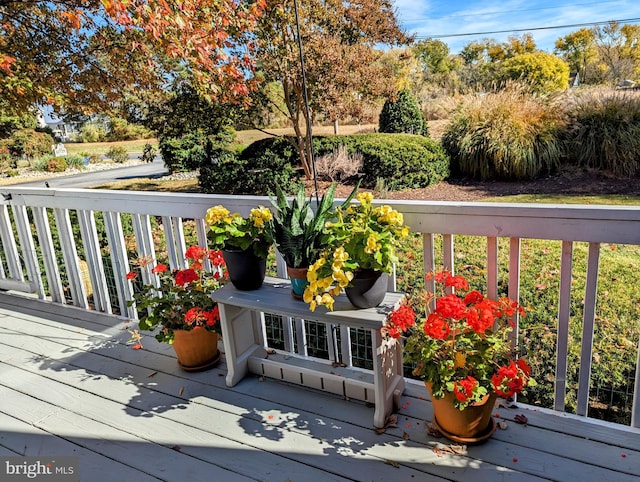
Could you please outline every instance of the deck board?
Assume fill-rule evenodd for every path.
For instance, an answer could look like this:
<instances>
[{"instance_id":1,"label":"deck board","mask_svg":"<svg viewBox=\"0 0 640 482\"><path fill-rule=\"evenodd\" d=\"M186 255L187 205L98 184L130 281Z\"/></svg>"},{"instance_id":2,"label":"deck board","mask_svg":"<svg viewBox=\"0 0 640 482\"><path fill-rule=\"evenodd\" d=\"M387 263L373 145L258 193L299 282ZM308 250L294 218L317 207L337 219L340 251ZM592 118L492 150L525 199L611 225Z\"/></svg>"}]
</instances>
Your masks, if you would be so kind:
<instances>
[{"instance_id":1,"label":"deck board","mask_svg":"<svg viewBox=\"0 0 640 482\"><path fill-rule=\"evenodd\" d=\"M252 375L231 388L225 386L225 364L203 373L185 373L178 368L171 348L145 336L144 350L133 351L126 343L129 335L120 319L56 307L47 313L39 302L16 304L0 293L0 454L79 455L81 480L108 480L95 475L113 474L112 480L311 480L468 480L472 481L591 480L640 480L640 431L521 407L514 409L499 408L500 417L507 421L508 430L500 430L483 446L467 447L466 455L437 455L432 448L448 446L448 440L432 438L425 429L432 412L423 386L411 384L403 396L396 426L379 435L372 428L373 408L364 403ZM530 422L525 426L512 422L515 413L525 413Z\"/></svg>"}]
</instances>

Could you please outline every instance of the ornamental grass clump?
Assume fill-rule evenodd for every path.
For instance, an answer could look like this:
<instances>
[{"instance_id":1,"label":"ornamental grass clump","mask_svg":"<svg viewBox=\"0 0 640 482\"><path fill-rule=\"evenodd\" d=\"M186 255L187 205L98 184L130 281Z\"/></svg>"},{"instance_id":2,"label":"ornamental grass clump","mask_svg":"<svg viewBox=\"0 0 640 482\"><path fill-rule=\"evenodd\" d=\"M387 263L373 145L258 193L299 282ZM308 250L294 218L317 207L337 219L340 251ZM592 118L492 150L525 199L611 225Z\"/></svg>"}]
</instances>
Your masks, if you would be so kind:
<instances>
[{"instance_id":1,"label":"ornamental grass clump","mask_svg":"<svg viewBox=\"0 0 640 482\"><path fill-rule=\"evenodd\" d=\"M368 270L391 273L397 260L396 250L400 242L409 235L409 228L404 225L403 215L388 205L374 206L372 193L359 193L356 197L359 204L342 205L336 208L335 222L326 222L323 237L324 249L318 258L309 268L307 278L309 282L303 296L304 301L310 305L310 310L314 311L318 305L323 305L332 311L335 299L352 281L357 271Z\"/></svg>"},{"instance_id":2,"label":"ornamental grass clump","mask_svg":"<svg viewBox=\"0 0 640 482\"><path fill-rule=\"evenodd\" d=\"M443 271L426 275L428 280L434 279L439 289L439 295L426 291L391 312L382 333L393 338L406 337L404 350L406 362L414 365L413 375L431 384L432 396L439 399L451 392L454 396L454 406L462 411L470 404L478 402L492 392L501 397L508 398L535 384L529 365L523 358L519 358L508 335L514 327L511 318L518 313L524 317L524 309L509 297L492 301L476 290L470 291L466 278Z\"/></svg>"},{"instance_id":3,"label":"ornamental grass clump","mask_svg":"<svg viewBox=\"0 0 640 482\"><path fill-rule=\"evenodd\" d=\"M135 304L140 314L139 330L151 331L158 330L155 336L158 341L172 344L174 339L174 330L184 330L188 331L202 329L221 333L217 303L211 299L211 293L224 285L227 280L225 265L220 251L208 250L199 246L192 246L184 253L188 263L187 268L170 272L166 264L159 263L150 268L150 259L142 258L137 260L137 269L128 273L126 277L131 281L135 280L142 270L149 270L151 282L142 286L141 290L135 292L129 306ZM136 337L134 348L142 348L140 337Z\"/></svg>"},{"instance_id":4,"label":"ornamental grass clump","mask_svg":"<svg viewBox=\"0 0 640 482\"><path fill-rule=\"evenodd\" d=\"M267 258L269 250L274 241L273 213L268 208L261 206L251 209L249 216L245 217L238 213L232 213L222 205L218 205L209 209L206 213L205 220L210 227L207 236L213 249L237 249L245 251L251 249L258 258Z\"/></svg>"}]
</instances>

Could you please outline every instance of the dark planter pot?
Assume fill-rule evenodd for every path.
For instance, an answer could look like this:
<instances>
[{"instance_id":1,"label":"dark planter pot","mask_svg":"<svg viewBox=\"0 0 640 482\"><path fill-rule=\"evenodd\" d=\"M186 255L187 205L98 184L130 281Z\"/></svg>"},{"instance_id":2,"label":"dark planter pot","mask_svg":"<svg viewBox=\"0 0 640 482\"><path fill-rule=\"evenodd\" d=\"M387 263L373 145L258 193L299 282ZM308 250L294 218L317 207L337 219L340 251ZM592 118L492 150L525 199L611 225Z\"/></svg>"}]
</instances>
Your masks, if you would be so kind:
<instances>
[{"instance_id":1,"label":"dark planter pot","mask_svg":"<svg viewBox=\"0 0 640 482\"><path fill-rule=\"evenodd\" d=\"M349 300L355 307L363 309L375 307L381 303L386 295L388 283L388 274L384 272L368 269L363 269L356 271L354 278L345 290L346 295Z\"/></svg>"},{"instance_id":2,"label":"dark planter pot","mask_svg":"<svg viewBox=\"0 0 640 482\"><path fill-rule=\"evenodd\" d=\"M208 369L218 364L220 357L220 353L218 349L218 333L206 330L207 329L186 330L174 329L174 340L172 345L176 354L179 366L186 371L200 371Z\"/></svg>"},{"instance_id":3,"label":"dark planter pot","mask_svg":"<svg viewBox=\"0 0 640 482\"><path fill-rule=\"evenodd\" d=\"M291 284L291 292L293 297L299 300L303 298L304 291L308 285L307 277L308 267L302 268L292 268L287 266L287 273L289 277Z\"/></svg>"},{"instance_id":4,"label":"dark planter pot","mask_svg":"<svg viewBox=\"0 0 640 482\"><path fill-rule=\"evenodd\" d=\"M434 413L433 422L437 429L446 437L453 441L468 444L481 444L490 438L496 429L496 424L491 415L497 398L496 394L492 392L484 397L481 402L472 404L463 410L457 409L453 403L455 397L453 393L446 393L443 399L435 399L432 395L430 382L424 382L430 394Z\"/></svg>"},{"instance_id":5,"label":"dark planter pot","mask_svg":"<svg viewBox=\"0 0 640 482\"><path fill-rule=\"evenodd\" d=\"M232 283L238 290L248 291L257 289L261 287L264 281L266 273L266 259L258 257L250 250L222 250L222 254Z\"/></svg>"}]
</instances>

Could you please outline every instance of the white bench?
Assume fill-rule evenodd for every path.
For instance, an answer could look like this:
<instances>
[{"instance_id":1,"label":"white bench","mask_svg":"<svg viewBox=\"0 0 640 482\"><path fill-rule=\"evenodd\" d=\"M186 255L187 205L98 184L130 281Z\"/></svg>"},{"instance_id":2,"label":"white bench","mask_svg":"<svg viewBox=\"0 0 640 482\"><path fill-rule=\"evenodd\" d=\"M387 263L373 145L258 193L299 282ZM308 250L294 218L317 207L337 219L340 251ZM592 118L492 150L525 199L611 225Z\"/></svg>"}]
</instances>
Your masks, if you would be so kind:
<instances>
[{"instance_id":1,"label":"white bench","mask_svg":"<svg viewBox=\"0 0 640 482\"><path fill-rule=\"evenodd\" d=\"M264 376L279 379L375 404L373 425L377 428L384 427L387 418L397 407L405 385L402 369L402 344L383 340L380 331L388 314L404 296L398 293L388 293L380 306L369 309L355 309L343 295L337 297L333 312L319 306L314 313L310 311L307 304L291 297L289 281L268 277L261 289L250 291L236 290L231 283L211 295L219 305L222 333L228 370L226 381L227 386L234 386L250 372ZM373 371L340 365L332 362L275 350L267 350L263 328L264 313L347 326L370 331L373 347Z\"/></svg>"}]
</instances>

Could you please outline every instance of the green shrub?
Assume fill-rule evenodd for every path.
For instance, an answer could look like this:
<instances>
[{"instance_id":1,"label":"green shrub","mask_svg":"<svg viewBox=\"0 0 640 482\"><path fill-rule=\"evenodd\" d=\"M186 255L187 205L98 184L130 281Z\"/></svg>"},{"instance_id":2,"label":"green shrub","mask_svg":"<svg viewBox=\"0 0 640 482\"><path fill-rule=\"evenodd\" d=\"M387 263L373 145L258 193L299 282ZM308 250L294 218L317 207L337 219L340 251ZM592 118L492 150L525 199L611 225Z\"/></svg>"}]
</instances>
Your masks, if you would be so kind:
<instances>
[{"instance_id":1,"label":"green shrub","mask_svg":"<svg viewBox=\"0 0 640 482\"><path fill-rule=\"evenodd\" d=\"M563 159L564 150L561 134L566 124L566 117L561 104L552 98L539 96L528 92L522 87L512 85L502 91L474 97L467 100L453 117L443 134L442 145L451 157L451 167L454 174L485 180L492 179L514 180L523 179L534 179L544 172L550 172L557 168Z\"/></svg>"},{"instance_id":2,"label":"green shrub","mask_svg":"<svg viewBox=\"0 0 640 482\"><path fill-rule=\"evenodd\" d=\"M208 149L207 163L200 168L199 182L202 192L225 194L253 194L260 195L275 194L276 183L287 187L296 177L296 173L292 165L296 155L296 151L291 143L283 138L269 138L254 142L239 154L234 152L222 149L215 145L210 145Z\"/></svg>"},{"instance_id":3,"label":"green shrub","mask_svg":"<svg viewBox=\"0 0 640 482\"><path fill-rule=\"evenodd\" d=\"M102 124L90 123L85 123L80 130L80 134L79 138L81 142L104 142L107 138L107 134L106 130Z\"/></svg>"},{"instance_id":4,"label":"green shrub","mask_svg":"<svg viewBox=\"0 0 640 482\"><path fill-rule=\"evenodd\" d=\"M65 156L66 163L68 167L72 167L75 168L80 169L84 168L84 156L80 155L81 154L77 154L75 155L71 155Z\"/></svg>"},{"instance_id":5,"label":"green shrub","mask_svg":"<svg viewBox=\"0 0 640 482\"><path fill-rule=\"evenodd\" d=\"M147 143L146 143L143 148L143 153L141 158L143 162L145 162L149 163L153 162L156 154L156 149L151 144Z\"/></svg>"},{"instance_id":6,"label":"green shrub","mask_svg":"<svg viewBox=\"0 0 640 482\"><path fill-rule=\"evenodd\" d=\"M417 103L411 94L407 90L403 90L398 93L396 100L387 100L382 109L379 119L379 124L380 132L385 133L406 133L427 136L428 132L427 124L421 111Z\"/></svg>"},{"instance_id":7,"label":"green shrub","mask_svg":"<svg viewBox=\"0 0 640 482\"><path fill-rule=\"evenodd\" d=\"M66 160L62 157L52 157L47 161L45 170L48 172L63 172L66 170L67 166Z\"/></svg>"},{"instance_id":8,"label":"green shrub","mask_svg":"<svg viewBox=\"0 0 640 482\"><path fill-rule=\"evenodd\" d=\"M442 147L435 141L426 137L406 134L361 134L350 136L335 136L319 137L314 139L314 146L317 156L330 153L339 146L345 146L350 155L358 153L362 156L362 186L373 189L382 179L389 190L426 187L445 179L449 174L449 159Z\"/></svg>"},{"instance_id":9,"label":"green shrub","mask_svg":"<svg viewBox=\"0 0 640 482\"><path fill-rule=\"evenodd\" d=\"M142 125L132 124L121 118L110 118L110 129L106 137L108 141L120 141L145 139L153 137L153 132Z\"/></svg>"},{"instance_id":10,"label":"green shrub","mask_svg":"<svg viewBox=\"0 0 640 482\"><path fill-rule=\"evenodd\" d=\"M125 147L116 146L110 148L105 155L115 163L126 163L129 159L129 154Z\"/></svg>"},{"instance_id":11,"label":"green shrub","mask_svg":"<svg viewBox=\"0 0 640 482\"><path fill-rule=\"evenodd\" d=\"M11 141L9 148L17 156L23 156L29 159L34 159L38 157L51 152L54 141L52 137L46 133L38 132L32 129L21 129L13 133L10 139Z\"/></svg>"},{"instance_id":12,"label":"green shrub","mask_svg":"<svg viewBox=\"0 0 640 482\"><path fill-rule=\"evenodd\" d=\"M159 148L165 165L170 172L179 172L192 171L199 168L206 163L207 158L206 149L207 138L203 134L197 133L189 133L179 137L164 137L159 140Z\"/></svg>"},{"instance_id":13,"label":"green shrub","mask_svg":"<svg viewBox=\"0 0 640 482\"><path fill-rule=\"evenodd\" d=\"M637 176L640 172L640 93L596 90L578 96L569 113L571 121L567 136L567 147L570 161L582 167L597 169L619 176Z\"/></svg>"}]
</instances>

